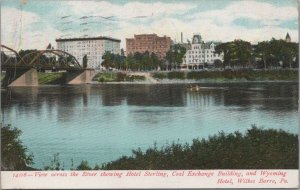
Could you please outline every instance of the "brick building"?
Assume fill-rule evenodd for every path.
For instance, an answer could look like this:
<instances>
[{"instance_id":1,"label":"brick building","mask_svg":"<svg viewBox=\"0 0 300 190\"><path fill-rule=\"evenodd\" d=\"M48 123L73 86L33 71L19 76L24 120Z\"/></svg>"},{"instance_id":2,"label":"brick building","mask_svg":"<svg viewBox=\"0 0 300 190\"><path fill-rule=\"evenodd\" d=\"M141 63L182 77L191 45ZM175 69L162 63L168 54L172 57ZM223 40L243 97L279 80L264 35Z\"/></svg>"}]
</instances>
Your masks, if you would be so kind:
<instances>
[{"instance_id":1,"label":"brick building","mask_svg":"<svg viewBox=\"0 0 300 190\"><path fill-rule=\"evenodd\" d=\"M155 34L141 34L139 35L134 35L134 38L127 38L126 41L126 53L127 55L136 53L137 52L143 53L147 51L150 53L154 53L161 59L165 58L166 54L166 52L170 50L171 44L172 43L171 38L166 36L160 37Z\"/></svg>"}]
</instances>

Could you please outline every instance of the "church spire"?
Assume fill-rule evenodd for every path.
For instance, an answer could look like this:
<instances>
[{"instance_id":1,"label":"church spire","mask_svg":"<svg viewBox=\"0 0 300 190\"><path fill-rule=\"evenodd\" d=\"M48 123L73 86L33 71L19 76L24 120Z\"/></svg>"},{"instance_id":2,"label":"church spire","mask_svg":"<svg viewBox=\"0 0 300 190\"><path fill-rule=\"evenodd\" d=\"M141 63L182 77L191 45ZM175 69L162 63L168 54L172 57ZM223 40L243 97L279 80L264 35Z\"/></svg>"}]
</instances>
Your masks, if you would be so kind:
<instances>
[{"instance_id":1,"label":"church spire","mask_svg":"<svg viewBox=\"0 0 300 190\"><path fill-rule=\"evenodd\" d=\"M287 42L291 42L291 38L288 32L286 35L285 41Z\"/></svg>"}]
</instances>

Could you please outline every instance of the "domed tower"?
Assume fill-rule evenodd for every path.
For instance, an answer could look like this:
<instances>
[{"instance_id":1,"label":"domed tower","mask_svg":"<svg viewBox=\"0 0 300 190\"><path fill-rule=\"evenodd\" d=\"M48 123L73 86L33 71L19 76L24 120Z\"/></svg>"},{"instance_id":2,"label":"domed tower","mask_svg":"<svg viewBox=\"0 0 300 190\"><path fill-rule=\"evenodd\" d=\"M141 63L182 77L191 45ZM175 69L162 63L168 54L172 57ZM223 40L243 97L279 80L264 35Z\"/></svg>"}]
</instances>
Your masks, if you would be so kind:
<instances>
[{"instance_id":1,"label":"domed tower","mask_svg":"<svg viewBox=\"0 0 300 190\"><path fill-rule=\"evenodd\" d=\"M291 38L288 32L286 35L285 41L287 42L291 42Z\"/></svg>"},{"instance_id":2,"label":"domed tower","mask_svg":"<svg viewBox=\"0 0 300 190\"><path fill-rule=\"evenodd\" d=\"M192 43L195 44L200 44L202 41L201 35L200 34L196 34L193 36L193 40Z\"/></svg>"}]
</instances>

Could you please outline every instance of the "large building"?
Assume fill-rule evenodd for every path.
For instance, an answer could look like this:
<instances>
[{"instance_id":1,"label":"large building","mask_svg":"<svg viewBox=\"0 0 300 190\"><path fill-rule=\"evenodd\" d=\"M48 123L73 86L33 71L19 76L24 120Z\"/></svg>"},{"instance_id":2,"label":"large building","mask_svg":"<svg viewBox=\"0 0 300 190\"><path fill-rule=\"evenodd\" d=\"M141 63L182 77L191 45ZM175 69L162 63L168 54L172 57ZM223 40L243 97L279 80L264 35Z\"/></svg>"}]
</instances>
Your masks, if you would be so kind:
<instances>
[{"instance_id":1,"label":"large building","mask_svg":"<svg viewBox=\"0 0 300 190\"><path fill-rule=\"evenodd\" d=\"M181 66L181 69L186 70L200 70L204 68L204 64L212 65L216 59L217 60L223 61L223 53L219 54L218 55L215 51L215 47L220 43L216 42L206 42L205 44L201 37L202 36L198 34L193 36L191 47L186 53L183 58L183 62Z\"/></svg>"},{"instance_id":2,"label":"large building","mask_svg":"<svg viewBox=\"0 0 300 190\"><path fill-rule=\"evenodd\" d=\"M120 54L120 44L121 40L108 37L99 37L79 38L57 39L56 38L57 48L57 49L68 52L69 53L73 55L78 61L82 66L84 56L87 55L87 67L90 68L99 69L103 60L102 59L103 54L107 51L112 53L115 54Z\"/></svg>"},{"instance_id":3,"label":"large building","mask_svg":"<svg viewBox=\"0 0 300 190\"><path fill-rule=\"evenodd\" d=\"M137 52L143 53L147 51L150 53L154 53L161 59L165 58L166 54L166 52L170 50L171 44L172 43L171 38L166 36L160 37L155 34L141 34L139 35L134 35L134 38L127 38L126 41L126 53L127 55L136 53Z\"/></svg>"}]
</instances>

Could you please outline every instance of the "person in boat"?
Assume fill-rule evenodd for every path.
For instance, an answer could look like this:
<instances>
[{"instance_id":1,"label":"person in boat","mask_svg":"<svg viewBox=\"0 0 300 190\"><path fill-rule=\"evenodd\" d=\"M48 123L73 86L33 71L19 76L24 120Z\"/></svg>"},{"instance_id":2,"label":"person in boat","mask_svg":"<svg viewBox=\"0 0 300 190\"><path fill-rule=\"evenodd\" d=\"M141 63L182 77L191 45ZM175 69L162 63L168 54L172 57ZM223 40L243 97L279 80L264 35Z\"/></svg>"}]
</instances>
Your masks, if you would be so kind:
<instances>
[{"instance_id":1,"label":"person in boat","mask_svg":"<svg viewBox=\"0 0 300 190\"><path fill-rule=\"evenodd\" d=\"M200 87L197 83L196 85L192 86L194 85L189 85L187 88L190 90L197 91L201 88Z\"/></svg>"}]
</instances>

